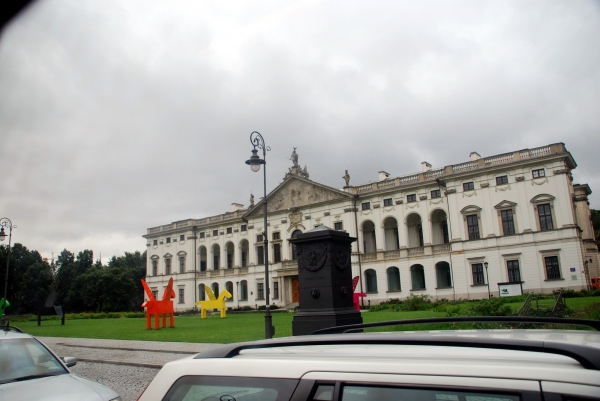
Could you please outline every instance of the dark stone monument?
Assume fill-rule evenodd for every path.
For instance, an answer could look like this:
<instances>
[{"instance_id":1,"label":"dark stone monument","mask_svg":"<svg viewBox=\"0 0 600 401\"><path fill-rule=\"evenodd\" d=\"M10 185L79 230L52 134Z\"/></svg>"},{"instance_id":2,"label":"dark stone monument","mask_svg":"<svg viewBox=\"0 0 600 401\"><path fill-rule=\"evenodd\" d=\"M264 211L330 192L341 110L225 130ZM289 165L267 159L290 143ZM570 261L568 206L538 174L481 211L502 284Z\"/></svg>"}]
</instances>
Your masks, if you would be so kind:
<instances>
[{"instance_id":1,"label":"dark stone monument","mask_svg":"<svg viewBox=\"0 0 600 401\"><path fill-rule=\"evenodd\" d=\"M353 293L351 263L351 244L357 239L351 237L346 233L334 230L324 226L320 226L314 229L298 235L295 239L288 240L295 245L298 263L299 285L300 298L298 311L293 320L292 327L292 335L302 335L309 334L319 329L350 324L358 324L362 323L361 313L353 307Z\"/></svg>"}]
</instances>

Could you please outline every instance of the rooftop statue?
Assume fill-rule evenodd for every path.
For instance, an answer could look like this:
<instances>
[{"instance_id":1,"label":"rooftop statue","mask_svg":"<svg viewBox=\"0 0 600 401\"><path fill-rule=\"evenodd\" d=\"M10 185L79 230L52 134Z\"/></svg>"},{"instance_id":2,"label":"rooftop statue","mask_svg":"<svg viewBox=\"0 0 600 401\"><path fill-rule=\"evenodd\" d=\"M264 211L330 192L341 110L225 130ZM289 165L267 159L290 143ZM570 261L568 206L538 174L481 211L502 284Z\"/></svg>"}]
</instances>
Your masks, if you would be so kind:
<instances>
[{"instance_id":1,"label":"rooftop statue","mask_svg":"<svg viewBox=\"0 0 600 401\"><path fill-rule=\"evenodd\" d=\"M296 151L296 147L294 147L293 150L290 160L293 162L293 166L288 169L290 170L286 174L284 178L284 179L292 175L293 175L308 179L309 178L309 174L305 165L303 169L299 164L298 161L298 154Z\"/></svg>"}]
</instances>

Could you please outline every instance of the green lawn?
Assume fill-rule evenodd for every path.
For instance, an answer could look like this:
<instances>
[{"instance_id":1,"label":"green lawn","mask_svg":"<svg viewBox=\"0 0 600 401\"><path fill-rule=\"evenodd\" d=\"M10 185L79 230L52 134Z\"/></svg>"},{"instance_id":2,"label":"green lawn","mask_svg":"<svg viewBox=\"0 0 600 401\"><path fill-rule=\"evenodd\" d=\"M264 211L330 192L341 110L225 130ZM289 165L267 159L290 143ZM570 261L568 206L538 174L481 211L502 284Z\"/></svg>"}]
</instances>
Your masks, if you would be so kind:
<instances>
[{"instance_id":1,"label":"green lawn","mask_svg":"<svg viewBox=\"0 0 600 401\"><path fill-rule=\"evenodd\" d=\"M207 319L202 319L198 316L175 316L175 327L157 330L146 330L146 318L88 319L67 319L65 326L61 326L59 320L44 320L39 328L36 321L15 322L11 324L35 336L116 339L152 341L165 341L211 343L226 343L242 341L250 341L264 338L264 313L229 313L224 320L217 315L209 315ZM445 307L435 311L395 312L383 311L362 313L364 323L383 321L438 317L446 316ZM273 322L276 328L275 337L291 336L293 313L273 313ZM598 296L597 297L568 298L566 302L568 307L575 312L600 301ZM432 330L454 328L454 325L441 325L419 326L418 329ZM474 302L461 302L454 305L459 307L459 314L464 313ZM552 299L539 300L539 308L550 308L555 304ZM507 303L515 313L522 306L523 301ZM402 330L416 330L417 326L403 326ZM380 330L393 330L393 328L386 328ZM532 307L536 308L534 300Z\"/></svg>"}]
</instances>

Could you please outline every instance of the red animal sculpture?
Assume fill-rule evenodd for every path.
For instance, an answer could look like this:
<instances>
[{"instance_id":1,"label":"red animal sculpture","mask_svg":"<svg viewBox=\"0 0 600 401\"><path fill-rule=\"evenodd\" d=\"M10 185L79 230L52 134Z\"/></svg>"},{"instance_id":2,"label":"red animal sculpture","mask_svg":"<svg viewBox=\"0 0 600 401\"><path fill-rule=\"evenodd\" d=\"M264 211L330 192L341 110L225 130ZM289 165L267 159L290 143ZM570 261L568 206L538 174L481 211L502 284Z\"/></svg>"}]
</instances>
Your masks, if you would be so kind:
<instances>
[{"instance_id":1,"label":"red animal sculpture","mask_svg":"<svg viewBox=\"0 0 600 401\"><path fill-rule=\"evenodd\" d=\"M359 293L355 292L359 280L359 276L355 276L352 281L353 287L353 304L355 309L359 311L360 311L360 304L359 299L368 296L364 293Z\"/></svg>"},{"instance_id":2,"label":"red animal sculpture","mask_svg":"<svg viewBox=\"0 0 600 401\"><path fill-rule=\"evenodd\" d=\"M151 315L155 315L155 329L159 330L159 314L162 314L162 327L166 328L166 315L170 314L170 327L174 327L174 308L172 298L177 297L173 289L173 278L170 278L167 286L164 291L162 300L156 300L151 290L143 278L141 281L145 291L149 299L142 304L142 307L146 308L147 320L147 329L151 329Z\"/></svg>"}]
</instances>

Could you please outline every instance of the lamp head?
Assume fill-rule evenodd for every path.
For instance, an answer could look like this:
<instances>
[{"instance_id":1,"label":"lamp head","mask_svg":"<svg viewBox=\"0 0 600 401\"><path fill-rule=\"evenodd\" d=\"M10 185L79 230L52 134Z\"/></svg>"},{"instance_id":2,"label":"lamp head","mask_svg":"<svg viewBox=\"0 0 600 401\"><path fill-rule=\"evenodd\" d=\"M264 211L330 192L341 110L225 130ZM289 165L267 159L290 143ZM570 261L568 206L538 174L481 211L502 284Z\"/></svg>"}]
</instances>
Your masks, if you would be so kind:
<instances>
[{"instance_id":1,"label":"lamp head","mask_svg":"<svg viewBox=\"0 0 600 401\"><path fill-rule=\"evenodd\" d=\"M0 241L4 241L6 237L6 234L3 226L0 231Z\"/></svg>"},{"instance_id":2,"label":"lamp head","mask_svg":"<svg viewBox=\"0 0 600 401\"><path fill-rule=\"evenodd\" d=\"M249 165L250 165L252 171L257 173L260 169L261 165L267 163L257 155L258 151L255 147L251 152L252 152L252 156L245 163Z\"/></svg>"}]
</instances>

